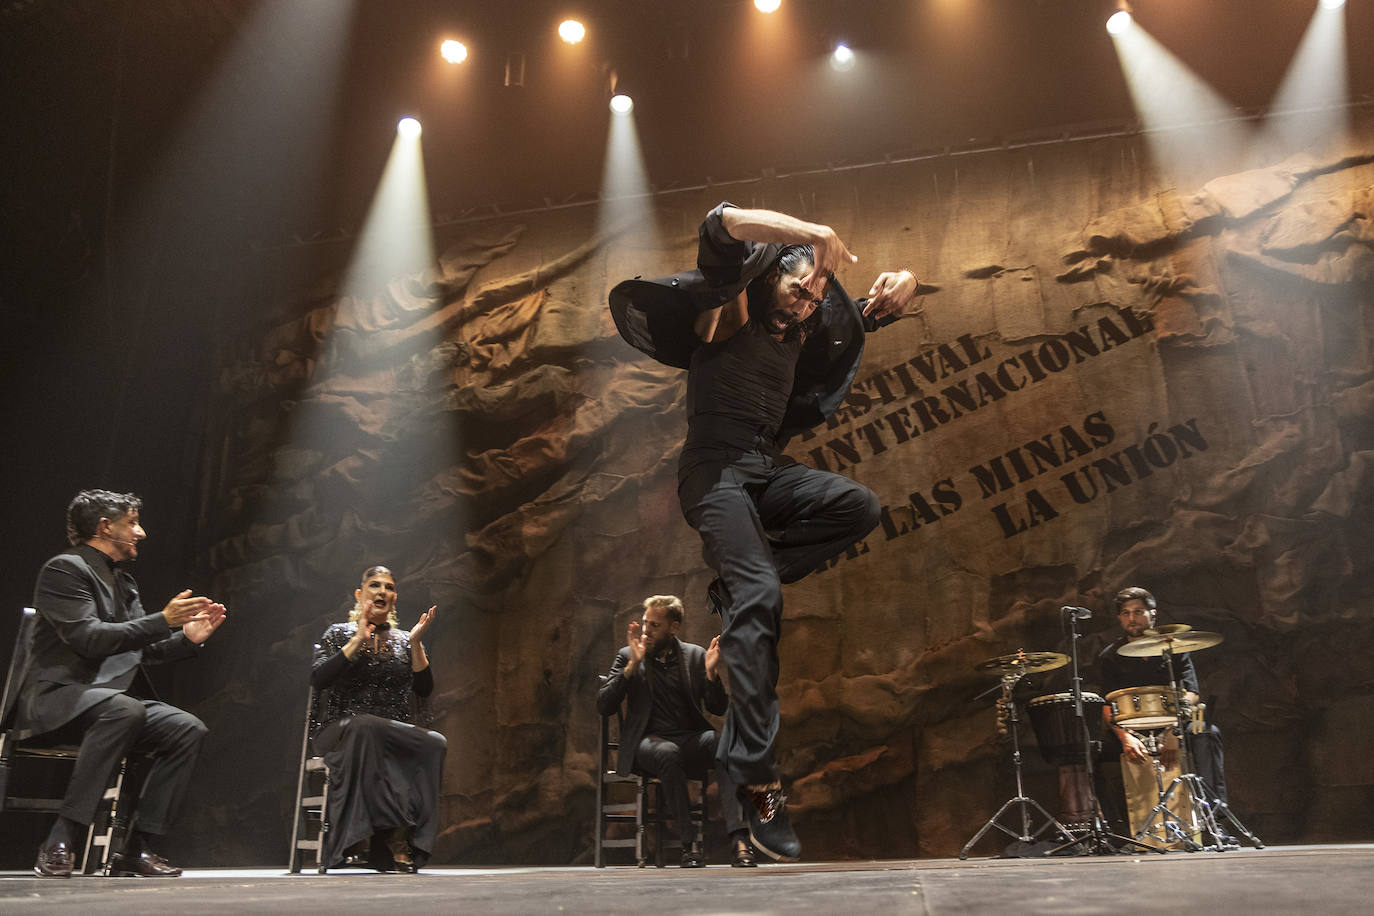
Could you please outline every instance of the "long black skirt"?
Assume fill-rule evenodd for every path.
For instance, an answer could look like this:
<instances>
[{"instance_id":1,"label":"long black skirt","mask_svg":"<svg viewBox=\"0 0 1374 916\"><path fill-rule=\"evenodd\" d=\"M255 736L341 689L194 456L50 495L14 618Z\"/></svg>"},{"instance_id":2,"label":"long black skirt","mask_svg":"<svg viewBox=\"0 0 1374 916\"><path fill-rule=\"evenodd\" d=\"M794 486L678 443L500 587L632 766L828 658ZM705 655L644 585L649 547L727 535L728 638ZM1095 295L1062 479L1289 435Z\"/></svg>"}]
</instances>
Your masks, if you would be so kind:
<instances>
[{"instance_id":1,"label":"long black skirt","mask_svg":"<svg viewBox=\"0 0 1374 916\"><path fill-rule=\"evenodd\" d=\"M368 861L378 868L388 868L392 860L385 843L392 830L403 827L408 831L416 867L422 866L431 855L437 830L442 771L446 753L446 739L438 733L397 721L370 715L358 715L327 724L317 735L313 744L329 768L328 823L322 858L328 868L342 863L347 849L363 841L372 841Z\"/></svg>"}]
</instances>

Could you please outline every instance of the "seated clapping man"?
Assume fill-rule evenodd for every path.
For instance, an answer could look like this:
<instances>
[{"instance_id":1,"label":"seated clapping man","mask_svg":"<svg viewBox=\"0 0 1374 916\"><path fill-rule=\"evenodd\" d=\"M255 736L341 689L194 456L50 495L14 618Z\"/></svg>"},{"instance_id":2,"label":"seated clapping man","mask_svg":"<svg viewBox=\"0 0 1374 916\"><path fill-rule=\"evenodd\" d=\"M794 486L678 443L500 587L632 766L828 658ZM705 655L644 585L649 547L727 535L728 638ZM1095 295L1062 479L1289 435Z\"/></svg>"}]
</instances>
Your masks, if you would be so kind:
<instances>
[{"instance_id":1,"label":"seated clapping man","mask_svg":"<svg viewBox=\"0 0 1374 916\"><path fill-rule=\"evenodd\" d=\"M628 699L628 707L620 735L617 772L624 776L636 771L660 779L682 843L682 868L704 867L704 852L695 844L687 782L690 774L701 774L715 765L726 828L732 842L734 867L753 867L755 863L735 786L716 764L716 734L701 707L718 716L725 713L729 700L720 678L719 636L706 649L677 639L685 608L677 596L657 595L644 599L642 619L628 624L628 644L620 649L597 698L600 714L611 715Z\"/></svg>"},{"instance_id":2,"label":"seated clapping man","mask_svg":"<svg viewBox=\"0 0 1374 916\"><path fill-rule=\"evenodd\" d=\"M41 878L69 878L73 871L75 850L88 831L112 774L128 754L147 766L125 847L111 856L110 873L117 876L176 877L183 873L150 848L162 843L185 799L193 791L192 774L208 729L196 716L159 700L143 667L192 657L226 620L225 606L186 590L173 597L160 612L146 612L131 567L147 534L140 520L141 499L133 494L91 488L78 493L67 508L68 549L50 559L40 571L34 595L36 613L27 674L19 700L18 737L51 744L77 743L80 750L57 818L38 853L34 871Z\"/></svg>"}]
</instances>

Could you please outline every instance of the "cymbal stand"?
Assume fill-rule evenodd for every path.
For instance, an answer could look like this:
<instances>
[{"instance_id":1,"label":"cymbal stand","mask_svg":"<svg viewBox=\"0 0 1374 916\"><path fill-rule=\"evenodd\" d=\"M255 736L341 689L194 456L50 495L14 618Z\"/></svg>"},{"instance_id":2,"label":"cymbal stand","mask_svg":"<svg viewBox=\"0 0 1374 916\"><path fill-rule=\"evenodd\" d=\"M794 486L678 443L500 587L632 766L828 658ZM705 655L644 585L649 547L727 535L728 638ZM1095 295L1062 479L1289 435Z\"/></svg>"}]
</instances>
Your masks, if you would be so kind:
<instances>
[{"instance_id":1,"label":"cymbal stand","mask_svg":"<svg viewBox=\"0 0 1374 916\"><path fill-rule=\"evenodd\" d=\"M1162 653L1175 697L1176 722L1173 727L1178 737L1181 775L1173 779L1167 788L1162 785L1160 763L1155 766L1156 778L1160 793L1158 802L1153 808L1150 816L1137 834L1137 838L1148 835L1159 817L1165 833L1182 842L1189 851L1223 851L1231 847L1215 816L1219 812L1243 836L1257 848L1263 848L1263 844L1236 816L1225 801L1214 797L1202 779L1193 769L1191 752L1188 746L1189 723L1183 702L1185 691L1175 674L1172 650L1165 648ZM1180 786L1191 801L1191 830L1183 829L1180 817L1167 805ZM1200 838L1211 842L1197 842Z\"/></svg>"},{"instance_id":2,"label":"cymbal stand","mask_svg":"<svg viewBox=\"0 0 1374 916\"><path fill-rule=\"evenodd\" d=\"M1013 698L1013 687L1024 676L1024 672L1006 672L1001 675L1002 701L1008 711L1008 722L1012 739L1016 790L1016 795L1005 802L963 848L959 856L960 860L967 859L970 851L989 830L995 828L1024 844L1029 844L1052 825L1060 835L1072 841L1072 834L1039 803L1025 795L1021 771L1022 761L1018 730L1019 718ZM1019 835L1001 823L1001 818L1014 806L1019 807L1020 813L1021 829ZM1045 822L1032 832L1031 828L1031 807L1045 818Z\"/></svg>"},{"instance_id":3,"label":"cymbal stand","mask_svg":"<svg viewBox=\"0 0 1374 916\"><path fill-rule=\"evenodd\" d=\"M1095 765L1096 756L1101 749L1101 742L1093 740L1082 699L1083 695L1077 644L1080 637L1077 626L1078 618L1073 608L1065 608L1070 634L1071 693L1074 705L1074 715L1079 719L1082 736L1084 759L1092 816L1088 829L1076 838L1071 835L1068 842L1050 851L1047 855L1054 855L1073 847L1078 847L1080 855L1115 855L1125 851L1121 846L1135 846L1143 850L1162 851L1131 837L1116 834L1108 830L1097 792Z\"/></svg>"}]
</instances>

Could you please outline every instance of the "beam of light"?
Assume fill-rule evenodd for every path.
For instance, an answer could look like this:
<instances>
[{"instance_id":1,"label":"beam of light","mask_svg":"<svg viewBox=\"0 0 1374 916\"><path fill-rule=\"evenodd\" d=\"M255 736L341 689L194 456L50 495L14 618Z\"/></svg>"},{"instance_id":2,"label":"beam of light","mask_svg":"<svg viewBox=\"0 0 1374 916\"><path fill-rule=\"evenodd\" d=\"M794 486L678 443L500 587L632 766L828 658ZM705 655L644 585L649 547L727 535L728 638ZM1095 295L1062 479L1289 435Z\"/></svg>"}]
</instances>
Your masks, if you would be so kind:
<instances>
[{"instance_id":1,"label":"beam of light","mask_svg":"<svg viewBox=\"0 0 1374 916\"><path fill-rule=\"evenodd\" d=\"M309 4L288 0L269 0L255 6L215 65L202 90L187 103L166 146L154 160L141 164L138 173L115 173L112 159L110 181L129 182L129 196L108 213L105 275L109 308L120 310L119 337L106 344L109 351L142 352L144 328L163 335L186 323L166 321L155 311L158 301L181 302L189 289L204 289L203 266L242 250L241 226L301 225L315 222L314 202L328 163L334 104L354 10L353 2ZM124 360L121 366L110 421L109 456L123 453L116 445L127 424L128 395L138 361ZM179 336L175 345L193 349L209 344L199 338L233 317L202 321L190 338ZM229 278L240 288L227 295L231 301L255 280L254 270ZM109 464L100 478L110 477Z\"/></svg>"},{"instance_id":2,"label":"beam of light","mask_svg":"<svg viewBox=\"0 0 1374 916\"><path fill-rule=\"evenodd\" d=\"M640 146L635 118L630 111L610 117L600 192L600 204L597 216L597 235L620 230L631 224L635 225L634 238L639 245L655 251L658 247L659 239L653 214L652 190Z\"/></svg>"},{"instance_id":3,"label":"beam of light","mask_svg":"<svg viewBox=\"0 0 1374 916\"><path fill-rule=\"evenodd\" d=\"M1320 7L1327 10L1336 10L1342 8L1345 4L1345 0L1320 0Z\"/></svg>"},{"instance_id":4,"label":"beam of light","mask_svg":"<svg viewBox=\"0 0 1374 916\"><path fill-rule=\"evenodd\" d=\"M246 189L252 188L253 221L260 225L297 225L316 221L313 212L286 212L293 203L309 200L323 177L340 73L345 62L354 3L301 3L296 0L272 0L258 5L215 70L214 74L178 126L175 136L155 170L142 205L154 213L168 207L183 219L211 213L222 223L225 212L242 207ZM156 219L171 235L184 238L199 235L157 213Z\"/></svg>"},{"instance_id":5,"label":"beam of light","mask_svg":"<svg viewBox=\"0 0 1374 916\"><path fill-rule=\"evenodd\" d=\"M440 48L440 53L444 60L450 63L455 64L465 62L468 56L468 50L465 44L459 41L452 39L447 39L442 42Z\"/></svg>"},{"instance_id":6,"label":"beam of light","mask_svg":"<svg viewBox=\"0 0 1374 916\"><path fill-rule=\"evenodd\" d=\"M411 117L405 117L398 122L397 129L398 133L404 138L411 139L418 138L422 132L422 126L419 121Z\"/></svg>"},{"instance_id":7,"label":"beam of light","mask_svg":"<svg viewBox=\"0 0 1374 916\"><path fill-rule=\"evenodd\" d=\"M1109 17L1106 23L1106 28L1109 33L1113 35L1120 35L1126 32L1131 27L1133 20L1131 13L1125 10L1118 10Z\"/></svg>"},{"instance_id":8,"label":"beam of light","mask_svg":"<svg viewBox=\"0 0 1374 916\"><path fill-rule=\"evenodd\" d=\"M1245 167L1248 148L1248 131L1238 120L1236 110L1136 23L1133 27L1111 37L1136 109L1142 121L1154 160L1165 181L1179 188L1191 187L1224 173Z\"/></svg>"},{"instance_id":9,"label":"beam of light","mask_svg":"<svg viewBox=\"0 0 1374 916\"><path fill-rule=\"evenodd\" d=\"M1349 100L1347 72L1345 16L1338 3L1333 6L1325 1L1316 9L1270 106L1270 111L1257 142L1261 155L1269 160L1280 159L1298 150L1317 152L1342 149L1347 139L1350 118L1346 106Z\"/></svg>"},{"instance_id":10,"label":"beam of light","mask_svg":"<svg viewBox=\"0 0 1374 916\"><path fill-rule=\"evenodd\" d=\"M582 41L586 35L586 28L581 22L575 19L567 19L560 23L557 30L560 37L563 41L569 44L576 44Z\"/></svg>"},{"instance_id":11,"label":"beam of light","mask_svg":"<svg viewBox=\"0 0 1374 916\"><path fill-rule=\"evenodd\" d=\"M611 98L609 105L611 111L618 115L624 115L628 114L633 110L634 104L632 99L628 94L618 93Z\"/></svg>"},{"instance_id":12,"label":"beam of light","mask_svg":"<svg viewBox=\"0 0 1374 916\"><path fill-rule=\"evenodd\" d=\"M781 0L754 0L754 5L758 11L766 14L775 12L780 8Z\"/></svg>"},{"instance_id":13,"label":"beam of light","mask_svg":"<svg viewBox=\"0 0 1374 916\"><path fill-rule=\"evenodd\" d=\"M298 521L330 534L331 549L340 551L321 563L328 569L347 555L354 569L369 562L394 529L394 512L434 470L456 464L459 433L451 424L454 412L432 407L444 394L428 372L414 368L427 362L442 341L442 331L428 322L443 303L436 282L435 258L420 136L409 135L398 126L365 219L333 301L313 310L307 321L318 344L299 386L278 391L289 398L282 427L273 438L270 476L263 483L279 499L304 507L285 524L278 514L262 521L268 529ZM266 564L311 564L312 545L290 538L256 548ZM406 411L429 412L422 429L405 415ZM370 510L359 513L358 502L369 502ZM404 436L389 435L396 427L407 430Z\"/></svg>"},{"instance_id":14,"label":"beam of light","mask_svg":"<svg viewBox=\"0 0 1374 916\"><path fill-rule=\"evenodd\" d=\"M831 55L830 62L832 68L838 72L847 72L855 67L856 59L855 53L846 43L837 43Z\"/></svg>"},{"instance_id":15,"label":"beam of light","mask_svg":"<svg viewBox=\"0 0 1374 916\"><path fill-rule=\"evenodd\" d=\"M379 296L390 284L430 273L435 261L430 212L419 134L419 122L414 122L413 134L398 125L397 134L347 269L341 292L346 299L365 300Z\"/></svg>"}]
</instances>

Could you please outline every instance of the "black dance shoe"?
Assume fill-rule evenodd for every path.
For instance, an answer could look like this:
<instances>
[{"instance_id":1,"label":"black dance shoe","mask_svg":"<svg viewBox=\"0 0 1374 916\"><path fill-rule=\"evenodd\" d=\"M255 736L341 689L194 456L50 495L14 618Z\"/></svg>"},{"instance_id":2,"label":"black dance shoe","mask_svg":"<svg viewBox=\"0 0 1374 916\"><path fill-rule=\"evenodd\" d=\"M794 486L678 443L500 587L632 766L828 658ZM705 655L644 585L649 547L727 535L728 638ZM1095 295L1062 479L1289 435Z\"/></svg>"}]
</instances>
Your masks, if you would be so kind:
<instances>
[{"instance_id":1,"label":"black dance shoe","mask_svg":"<svg viewBox=\"0 0 1374 916\"><path fill-rule=\"evenodd\" d=\"M754 851L749 841L744 838L739 838L734 845L734 853L732 867L737 868L752 868L757 867Z\"/></svg>"},{"instance_id":2,"label":"black dance shoe","mask_svg":"<svg viewBox=\"0 0 1374 916\"><path fill-rule=\"evenodd\" d=\"M705 856L701 849L694 844L683 850L680 863L682 868L703 868L705 865Z\"/></svg>"},{"instance_id":3,"label":"black dance shoe","mask_svg":"<svg viewBox=\"0 0 1374 916\"><path fill-rule=\"evenodd\" d=\"M755 849L777 861L796 861L801 856L801 844L792 827L786 808L787 796L783 793L780 785L757 787L740 787L738 793L748 819L749 838Z\"/></svg>"}]
</instances>

